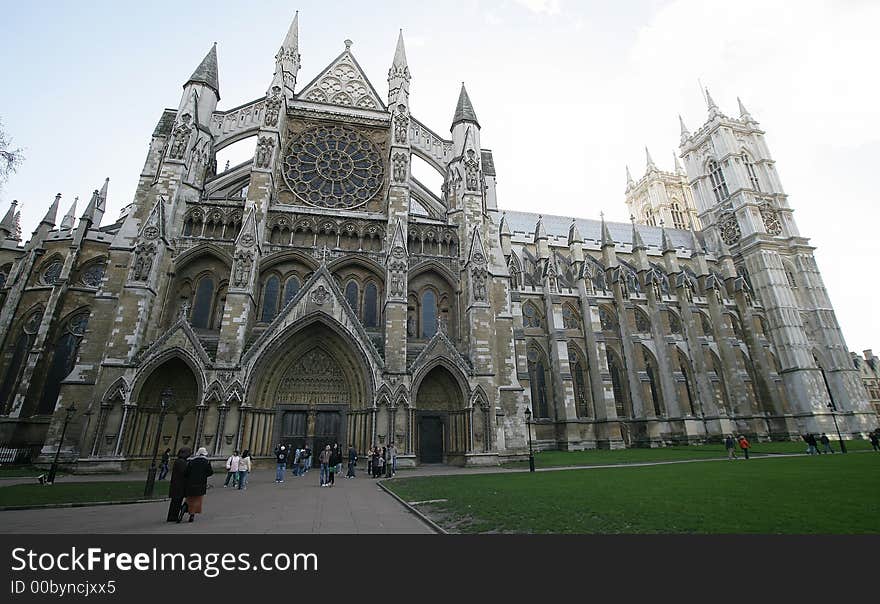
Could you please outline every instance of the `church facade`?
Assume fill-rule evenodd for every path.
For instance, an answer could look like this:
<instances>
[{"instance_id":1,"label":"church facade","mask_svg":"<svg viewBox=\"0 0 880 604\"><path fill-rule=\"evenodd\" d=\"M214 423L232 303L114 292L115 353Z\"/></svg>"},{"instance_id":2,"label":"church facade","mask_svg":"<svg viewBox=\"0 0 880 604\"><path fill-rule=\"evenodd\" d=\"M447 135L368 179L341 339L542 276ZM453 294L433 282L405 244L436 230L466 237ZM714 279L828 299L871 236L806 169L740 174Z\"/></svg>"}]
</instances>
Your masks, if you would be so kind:
<instances>
[{"instance_id":1,"label":"church facade","mask_svg":"<svg viewBox=\"0 0 880 604\"><path fill-rule=\"evenodd\" d=\"M807 240L798 231L760 127L741 104L739 118L726 117L708 96L709 119L693 134L683 125L675 171L661 172L648 154L647 173L636 183L627 171L626 201L634 217L631 224L501 211L492 152L481 147L478 117L463 85L448 136L439 134L410 114L410 72L401 35L382 98L351 54L351 42L311 83L299 83L298 23L295 18L277 55L266 94L237 108L221 109L216 46L186 82L177 108L164 110L155 128L133 201L114 224L102 226L109 184L96 191L77 221L74 206L57 225L59 194L28 242L21 244L14 203L0 225L0 443L12 449L38 448L44 462L60 451L61 462L83 473L147 466L157 449L204 446L216 459L247 448L255 458L270 458L276 444L352 443L359 451L394 441L404 463L494 464L527 454L529 435L539 449L616 448L716 441L733 432L761 440L797 438L804 431L833 433L833 413L847 435L860 435L875 428L878 421L848 351ZM253 159L217 172L217 152L248 137L256 141ZM433 192L411 175L414 155L443 175L442 192Z\"/></svg>"}]
</instances>

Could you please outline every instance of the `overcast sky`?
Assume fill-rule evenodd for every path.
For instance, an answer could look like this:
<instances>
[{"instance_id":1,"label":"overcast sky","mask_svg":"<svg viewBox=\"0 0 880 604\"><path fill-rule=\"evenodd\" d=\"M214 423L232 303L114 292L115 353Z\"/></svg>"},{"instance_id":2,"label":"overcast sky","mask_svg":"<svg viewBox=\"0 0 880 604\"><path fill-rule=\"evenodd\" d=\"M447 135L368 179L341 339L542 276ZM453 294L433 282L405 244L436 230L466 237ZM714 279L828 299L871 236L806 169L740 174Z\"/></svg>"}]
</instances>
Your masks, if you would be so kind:
<instances>
[{"instance_id":1,"label":"overcast sky","mask_svg":"<svg viewBox=\"0 0 880 604\"><path fill-rule=\"evenodd\" d=\"M880 346L880 319L871 310L880 298L880 284L876 278L878 199L876 183L880 156L880 82L878 76L880 1L856 0L777 2L766 0L711 2L704 0L588 2L569 0L507 0L423 2L187 1L4 2L0 34L5 47L0 79L0 117L15 144L26 148L26 162L0 193L3 214L11 198L22 202L22 228L29 235L58 191L63 194L61 214L78 195L81 212L92 190L111 177L107 223L132 199L153 129L164 107L177 107L182 86L214 41L218 42L222 110L263 96L272 76L276 53L296 9L300 11L301 88L343 50L346 37L354 40L353 52L383 98L398 29L403 28L411 74L412 113L440 134L448 133L461 81L465 81L482 127L482 145L494 150L501 207L596 218L601 210L612 219L625 221L625 165L637 179L644 171L646 144L661 169L671 169L679 138L678 113L693 132L708 116L697 82L707 85L722 111L737 116L737 95L762 125L801 232L818 248L816 256L851 351Z\"/></svg>"}]
</instances>

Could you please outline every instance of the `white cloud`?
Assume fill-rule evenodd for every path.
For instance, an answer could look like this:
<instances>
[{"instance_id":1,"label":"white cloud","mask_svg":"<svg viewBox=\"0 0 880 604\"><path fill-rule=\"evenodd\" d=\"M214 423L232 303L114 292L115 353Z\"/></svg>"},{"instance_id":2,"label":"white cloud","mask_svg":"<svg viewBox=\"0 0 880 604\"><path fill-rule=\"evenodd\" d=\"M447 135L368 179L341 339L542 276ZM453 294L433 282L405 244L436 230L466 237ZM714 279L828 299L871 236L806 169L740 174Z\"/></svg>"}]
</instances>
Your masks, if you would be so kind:
<instances>
[{"instance_id":1,"label":"white cloud","mask_svg":"<svg viewBox=\"0 0 880 604\"><path fill-rule=\"evenodd\" d=\"M514 0L514 2L532 12L537 14L556 15L561 14L562 8L562 4L561 0Z\"/></svg>"}]
</instances>

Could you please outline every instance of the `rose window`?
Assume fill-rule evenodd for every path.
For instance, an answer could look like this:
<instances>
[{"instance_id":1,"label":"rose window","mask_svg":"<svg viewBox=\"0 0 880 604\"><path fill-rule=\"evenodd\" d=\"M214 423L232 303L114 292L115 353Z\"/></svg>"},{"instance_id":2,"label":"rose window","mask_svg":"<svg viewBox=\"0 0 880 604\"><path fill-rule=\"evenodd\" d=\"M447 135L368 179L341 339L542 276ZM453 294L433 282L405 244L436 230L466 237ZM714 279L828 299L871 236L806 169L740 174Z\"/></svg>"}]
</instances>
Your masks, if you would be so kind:
<instances>
[{"instance_id":1,"label":"rose window","mask_svg":"<svg viewBox=\"0 0 880 604\"><path fill-rule=\"evenodd\" d=\"M283 161L283 176L287 185L296 196L307 204L327 208L350 209L364 205L377 194L383 184L384 168L381 155L376 145L355 131L339 126L318 126L302 133L290 143Z\"/></svg>"}]
</instances>

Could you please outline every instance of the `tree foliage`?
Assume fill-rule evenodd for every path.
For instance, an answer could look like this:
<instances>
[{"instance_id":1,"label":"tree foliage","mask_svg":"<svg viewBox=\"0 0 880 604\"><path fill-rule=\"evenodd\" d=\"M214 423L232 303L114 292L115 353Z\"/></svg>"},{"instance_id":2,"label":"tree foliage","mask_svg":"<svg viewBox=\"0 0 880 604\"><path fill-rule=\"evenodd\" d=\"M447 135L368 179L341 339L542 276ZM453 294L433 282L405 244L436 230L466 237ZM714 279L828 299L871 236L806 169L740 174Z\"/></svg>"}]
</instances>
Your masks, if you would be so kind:
<instances>
[{"instance_id":1,"label":"tree foliage","mask_svg":"<svg viewBox=\"0 0 880 604\"><path fill-rule=\"evenodd\" d=\"M11 138L8 138L3 126L2 119L0 119L0 188L7 181L10 175L14 173L24 160L23 149L14 147Z\"/></svg>"}]
</instances>

